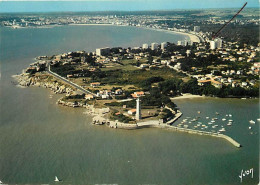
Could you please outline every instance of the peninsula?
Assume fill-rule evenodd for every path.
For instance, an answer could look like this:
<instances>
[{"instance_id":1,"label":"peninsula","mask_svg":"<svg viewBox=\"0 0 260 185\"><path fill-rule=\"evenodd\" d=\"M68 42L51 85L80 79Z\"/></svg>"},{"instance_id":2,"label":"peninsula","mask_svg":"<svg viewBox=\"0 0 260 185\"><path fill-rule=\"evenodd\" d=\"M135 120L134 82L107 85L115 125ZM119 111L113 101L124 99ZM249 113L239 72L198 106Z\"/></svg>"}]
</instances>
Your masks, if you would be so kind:
<instances>
[{"instance_id":1,"label":"peninsula","mask_svg":"<svg viewBox=\"0 0 260 185\"><path fill-rule=\"evenodd\" d=\"M219 137L226 139L236 146L241 147L238 143L229 137L220 133L225 131L224 129L208 131L204 131L193 129L188 129L184 123L177 126L171 126L182 114L173 101L173 97L179 97L186 93L190 93L198 97L205 96L234 97L253 97L258 96L258 88L257 74L255 74L255 69L259 69L259 63L254 62L245 64L241 62L237 63L232 60L234 49L232 49L236 43L229 43L219 39L214 41L214 47L209 48L207 42L195 42L179 41L177 45L169 42L145 44L141 47L131 48L123 48L119 47L111 48L97 48L95 52L78 51L49 56L40 56L36 58L36 62L31 64L22 74L16 77L20 85L25 86L40 86L52 89L56 93L65 93L66 95L58 100L57 104L73 107L83 107L87 108L86 113L94 115L93 124L105 124L112 128L137 129L137 128L156 127L176 130L191 133L209 135ZM242 55L256 62L258 58L258 48L250 46L246 46L240 51L250 51L250 56ZM221 57L224 51L226 58Z\"/></svg>"}]
</instances>

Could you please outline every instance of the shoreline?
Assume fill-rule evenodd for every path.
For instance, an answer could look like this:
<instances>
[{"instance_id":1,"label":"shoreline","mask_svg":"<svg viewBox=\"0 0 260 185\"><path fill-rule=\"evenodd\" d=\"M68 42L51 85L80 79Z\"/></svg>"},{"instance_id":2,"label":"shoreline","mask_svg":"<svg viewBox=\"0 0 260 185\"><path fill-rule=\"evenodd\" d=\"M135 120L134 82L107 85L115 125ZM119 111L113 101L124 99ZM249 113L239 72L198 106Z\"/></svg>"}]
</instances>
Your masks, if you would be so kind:
<instances>
[{"instance_id":1,"label":"shoreline","mask_svg":"<svg viewBox=\"0 0 260 185\"><path fill-rule=\"evenodd\" d=\"M178 96L173 98L169 98L172 100L187 99L201 98L205 98L208 96L202 95L203 96L190 94L186 93L188 94L183 94L182 96Z\"/></svg>"},{"instance_id":2,"label":"shoreline","mask_svg":"<svg viewBox=\"0 0 260 185\"><path fill-rule=\"evenodd\" d=\"M78 24L72 23L74 24L69 24L67 25L76 26L113 26L128 27L126 26L140 28L150 30L156 31L163 32L171 34L178 34L183 35L189 37L190 41L193 42L200 42L200 41L199 37L193 34L184 32L177 31L171 30L160 29L144 27L142 26L138 27L138 26L120 25L110 24L92 24L94 23L90 24Z\"/></svg>"},{"instance_id":3,"label":"shoreline","mask_svg":"<svg viewBox=\"0 0 260 185\"><path fill-rule=\"evenodd\" d=\"M78 26L123 26L128 27L126 26L140 28L145 29L157 31L163 32L171 34L177 34L184 35L188 37L189 37L190 41L193 42L200 42L200 41L199 37L195 35L190 33L182 32L178 31L170 30L161 29L151 28L140 26L139 27L137 26L122 25L106 24L76 24L72 23L74 24L69 24L67 25Z\"/></svg>"},{"instance_id":4,"label":"shoreline","mask_svg":"<svg viewBox=\"0 0 260 185\"><path fill-rule=\"evenodd\" d=\"M143 27L139 27L142 28L151 30L158 31L159 31L171 34L177 34L184 35L188 37L189 37L190 41L193 42L200 42L200 41L199 37L193 34L184 32L169 30L161 29L151 28Z\"/></svg>"},{"instance_id":5,"label":"shoreline","mask_svg":"<svg viewBox=\"0 0 260 185\"><path fill-rule=\"evenodd\" d=\"M107 24L109 23L99 24L92 24L94 23L89 24L85 24L83 23L79 24L71 23L73 24L59 25L53 25L35 26L30 26L26 27L16 26L17 27L10 26L6 26L13 29L17 29L34 28L51 28L63 26L115 26L128 27L126 26L132 27L141 28L150 30L159 31L171 34L178 34L183 35L189 37L190 41L193 42L200 42L200 38L197 36L193 34L184 32L177 31L171 30L159 29L146 27L142 26L137 26L123 25Z\"/></svg>"}]
</instances>

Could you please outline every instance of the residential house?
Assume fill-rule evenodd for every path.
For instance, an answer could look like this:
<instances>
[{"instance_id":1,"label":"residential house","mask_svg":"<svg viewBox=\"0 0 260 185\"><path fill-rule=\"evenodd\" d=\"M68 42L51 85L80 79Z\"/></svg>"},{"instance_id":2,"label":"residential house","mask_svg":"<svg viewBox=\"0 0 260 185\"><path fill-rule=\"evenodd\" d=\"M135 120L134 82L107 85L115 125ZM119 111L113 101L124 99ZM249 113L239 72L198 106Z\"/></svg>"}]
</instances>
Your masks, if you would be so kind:
<instances>
[{"instance_id":1,"label":"residential house","mask_svg":"<svg viewBox=\"0 0 260 185\"><path fill-rule=\"evenodd\" d=\"M128 111L128 114L133 115L137 114L136 113L136 109L132 109Z\"/></svg>"},{"instance_id":2,"label":"residential house","mask_svg":"<svg viewBox=\"0 0 260 185\"><path fill-rule=\"evenodd\" d=\"M90 86L95 88L96 87L100 86L102 84L99 82L92 82L94 83L90 83Z\"/></svg>"}]
</instances>

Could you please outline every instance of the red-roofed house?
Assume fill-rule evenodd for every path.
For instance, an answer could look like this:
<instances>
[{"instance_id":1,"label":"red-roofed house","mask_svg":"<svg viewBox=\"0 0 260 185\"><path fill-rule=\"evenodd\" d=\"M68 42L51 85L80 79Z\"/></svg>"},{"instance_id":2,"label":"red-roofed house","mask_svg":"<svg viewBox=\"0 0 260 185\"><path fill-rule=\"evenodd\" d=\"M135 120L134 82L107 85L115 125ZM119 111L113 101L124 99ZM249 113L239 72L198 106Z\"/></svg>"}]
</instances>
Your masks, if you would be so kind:
<instances>
[{"instance_id":1,"label":"red-roofed house","mask_svg":"<svg viewBox=\"0 0 260 185\"><path fill-rule=\"evenodd\" d=\"M136 109L132 109L128 111L128 114L132 115L136 114Z\"/></svg>"},{"instance_id":2,"label":"red-roofed house","mask_svg":"<svg viewBox=\"0 0 260 185\"><path fill-rule=\"evenodd\" d=\"M137 98L143 96L144 96L144 92L142 91L138 92L134 92L134 94L131 94L133 98Z\"/></svg>"}]
</instances>

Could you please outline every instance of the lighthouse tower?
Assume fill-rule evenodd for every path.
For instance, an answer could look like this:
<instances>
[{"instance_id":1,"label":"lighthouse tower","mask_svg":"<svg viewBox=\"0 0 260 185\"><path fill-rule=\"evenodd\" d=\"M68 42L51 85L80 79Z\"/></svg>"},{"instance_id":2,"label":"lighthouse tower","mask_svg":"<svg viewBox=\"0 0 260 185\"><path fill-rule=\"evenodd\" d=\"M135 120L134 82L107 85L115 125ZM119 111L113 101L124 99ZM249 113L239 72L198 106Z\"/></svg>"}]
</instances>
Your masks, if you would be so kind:
<instances>
[{"instance_id":1,"label":"lighthouse tower","mask_svg":"<svg viewBox=\"0 0 260 185\"><path fill-rule=\"evenodd\" d=\"M141 106L140 102L141 102L139 98L137 98L136 103L136 120L140 120L142 118L141 115Z\"/></svg>"}]
</instances>

